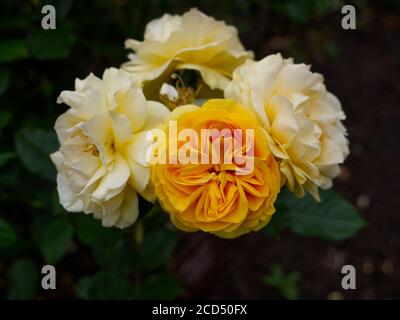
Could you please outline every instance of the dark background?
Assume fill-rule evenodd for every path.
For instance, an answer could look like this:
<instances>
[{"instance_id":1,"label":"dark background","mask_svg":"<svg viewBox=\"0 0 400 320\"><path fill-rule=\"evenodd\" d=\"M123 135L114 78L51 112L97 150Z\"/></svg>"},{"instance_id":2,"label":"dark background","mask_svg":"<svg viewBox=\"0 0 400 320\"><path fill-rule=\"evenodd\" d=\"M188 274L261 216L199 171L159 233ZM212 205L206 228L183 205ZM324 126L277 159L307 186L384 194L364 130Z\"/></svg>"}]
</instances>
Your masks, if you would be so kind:
<instances>
[{"instance_id":1,"label":"dark background","mask_svg":"<svg viewBox=\"0 0 400 320\"><path fill-rule=\"evenodd\" d=\"M400 2L396 0L351 2L316 0L181 1L165 0L133 1L21 1L1 0L0 20L0 215L16 233L16 242L11 246L0 250L0 298L124 298L128 297L269 299L282 298L329 299L400 299L400 224L398 179L400 175L399 129L400 67ZM113 230L104 231L92 218L77 214L67 214L57 203L54 179L55 172L46 155L58 147L52 129L56 117L66 109L55 102L60 90L72 90L75 77L83 78L91 72L100 76L105 68L119 65L126 60L127 51L123 47L124 40L129 37L142 40L145 23L166 13L181 14L193 6L206 13L237 27L244 46L254 51L257 59L278 52L299 62L312 64L312 70L323 74L329 90L339 97L347 116L345 124L349 132L351 152L334 187L358 209L368 224L353 239L337 242L302 237L285 230L277 239L260 232L244 236L234 240L223 240L203 233L185 234L165 230L161 235L152 229L158 223L165 224L164 220L139 224L132 238L132 229L123 232L124 240ZM39 288L41 265L54 264L57 270L57 291L45 291ZM41 7L48 2L57 9L57 30L41 31ZM348 2L357 7L357 30L341 29L341 7ZM341 267L346 264L354 265L357 271L357 289L345 291L341 288ZM274 280L265 281L267 275Z\"/></svg>"}]
</instances>

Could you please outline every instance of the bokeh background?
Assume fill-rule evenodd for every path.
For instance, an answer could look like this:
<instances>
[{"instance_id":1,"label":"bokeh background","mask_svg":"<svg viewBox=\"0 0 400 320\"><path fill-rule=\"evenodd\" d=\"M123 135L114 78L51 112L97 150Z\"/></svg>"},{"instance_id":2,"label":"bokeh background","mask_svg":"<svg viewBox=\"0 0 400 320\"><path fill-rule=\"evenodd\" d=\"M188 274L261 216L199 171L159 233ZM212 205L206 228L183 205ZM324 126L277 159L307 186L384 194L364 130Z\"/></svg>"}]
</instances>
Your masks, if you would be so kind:
<instances>
[{"instance_id":1,"label":"bokeh background","mask_svg":"<svg viewBox=\"0 0 400 320\"><path fill-rule=\"evenodd\" d=\"M399 128L400 124L400 1L283 0L181 1L170 0L26 1L1 0L0 16L0 297L12 299L37 299L76 298L89 299L136 298L331 299L400 299L400 225L398 180L400 176ZM257 59L277 51L299 62L312 64L312 70L324 74L327 87L340 98L347 116L346 124L351 142L351 152L334 187L358 209L367 223L366 227L354 237L345 241L334 242L311 237L301 237L285 230L276 238L261 232L247 235L234 240L223 240L203 233L185 234L170 230L165 217L150 212L133 228L122 231L102 228L92 217L81 214L68 214L59 206L55 185L55 171L48 157L49 153L57 149L57 142L52 127L57 116L67 108L55 102L61 90L72 89L75 77L83 78L91 72L100 76L106 67L119 65L126 60L127 51L122 46L127 37L142 39L145 23L166 13L180 14L192 7L197 7L206 13L236 26L245 47L254 50ZM57 29L52 31L41 30L41 7L52 3L57 9ZM57 271L57 290L40 289L41 269L44 264L54 264ZM349 3L355 5L357 12L357 30L341 29L341 6ZM346 264L354 265L357 271L357 289L344 291L341 287L341 267ZM142 201L141 210L146 214L150 207Z\"/></svg>"}]
</instances>

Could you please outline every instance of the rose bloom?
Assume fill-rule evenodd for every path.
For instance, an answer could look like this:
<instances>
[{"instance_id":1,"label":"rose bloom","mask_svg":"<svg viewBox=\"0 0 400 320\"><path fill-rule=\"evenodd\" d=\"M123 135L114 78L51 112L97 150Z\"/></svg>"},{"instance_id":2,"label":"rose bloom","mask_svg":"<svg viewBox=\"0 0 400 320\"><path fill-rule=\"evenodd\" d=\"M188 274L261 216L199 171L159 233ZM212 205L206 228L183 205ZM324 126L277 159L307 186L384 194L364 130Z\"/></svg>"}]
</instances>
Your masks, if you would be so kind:
<instances>
[{"instance_id":1,"label":"rose bloom","mask_svg":"<svg viewBox=\"0 0 400 320\"><path fill-rule=\"evenodd\" d=\"M189 69L199 71L205 83L212 89L224 89L231 78L233 70L248 58L252 57L252 53L244 49L238 37L236 28L229 26L206 15L196 9L192 9L181 16L166 14L160 18L152 21L147 24L142 42L131 39L126 41L125 46L136 53L129 56L130 61L122 65L123 69L133 73L143 81L153 80L161 76L169 75L178 69Z\"/></svg>"},{"instance_id":2,"label":"rose bloom","mask_svg":"<svg viewBox=\"0 0 400 320\"><path fill-rule=\"evenodd\" d=\"M154 200L154 194L149 185L149 165L143 155L147 147L146 133L163 121L170 111L160 103L147 101L130 73L112 68L105 71L101 80L92 74L83 80L76 79L74 91L63 91L56 102L66 104L71 107L56 120L55 128L61 148L50 156L57 169L57 183L60 202L67 211L93 213L94 217L102 220L104 226L126 227L134 223L138 216L138 193L150 201Z\"/></svg>"},{"instance_id":3,"label":"rose bloom","mask_svg":"<svg viewBox=\"0 0 400 320\"><path fill-rule=\"evenodd\" d=\"M283 59L280 54L268 56L259 62L249 61L234 71L232 82L225 89L225 97L234 99L247 107L254 109L262 120L272 140L270 144L271 151L280 159L280 170L286 178L287 185L293 193L301 198L304 194L304 189L308 191L318 200L319 198L318 187L325 189L330 188L332 184L332 178L339 174L339 164L343 162L349 152L346 136L346 130L341 122L345 117L338 99L326 89L322 75L310 72L310 67L304 64L294 64L292 59Z\"/></svg>"},{"instance_id":4,"label":"rose bloom","mask_svg":"<svg viewBox=\"0 0 400 320\"><path fill-rule=\"evenodd\" d=\"M202 129L237 130L244 132L248 129L253 129L255 139L250 139L240 143L240 148L234 149L232 156L238 152L242 155L249 155L245 150L252 150L254 163L252 170L242 174L237 174L239 167L243 165L234 160L230 163L226 160L216 164L201 162L197 163L182 164L179 160L174 164L151 163L151 178L158 198L163 209L170 214L171 219L177 228L186 231L195 231L200 230L212 233L223 238L234 238L251 231L255 231L266 225L275 211L274 204L280 188L280 174L278 164L269 149L265 130L261 127L255 114L233 101L220 99L211 99L201 107L191 105L181 106L172 111L169 120L176 121L178 134L182 129L190 128L196 131L200 138ZM155 152L159 158L159 152L173 153L180 151L184 143L178 139L176 151L170 150L172 144L168 141L169 133L168 125L163 125L167 139L164 151ZM213 135L209 141L210 155L224 144L216 144L218 136ZM192 145L201 154L203 149L197 147L200 143Z\"/></svg>"}]
</instances>

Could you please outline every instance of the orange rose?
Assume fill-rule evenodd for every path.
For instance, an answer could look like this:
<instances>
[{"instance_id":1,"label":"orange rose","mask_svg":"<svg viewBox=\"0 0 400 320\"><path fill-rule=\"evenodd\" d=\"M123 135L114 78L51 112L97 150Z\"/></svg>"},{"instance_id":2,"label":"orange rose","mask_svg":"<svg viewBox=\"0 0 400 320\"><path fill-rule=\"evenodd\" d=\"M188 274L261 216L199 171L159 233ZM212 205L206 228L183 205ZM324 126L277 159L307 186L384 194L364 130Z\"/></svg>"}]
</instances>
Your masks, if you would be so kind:
<instances>
[{"instance_id":1,"label":"orange rose","mask_svg":"<svg viewBox=\"0 0 400 320\"><path fill-rule=\"evenodd\" d=\"M273 205L280 189L280 175L278 165L268 147L267 134L262 128L253 112L230 100L214 99L205 103L201 108L190 105L179 107L171 113L169 120L176 121L177 133L188 128L197 133L198 139L187 142L179 140L175 143L171 143L171 131L167 123L163 127L166 136L165 145L158 148L158 157L160 152L166 153L166 160L177 153L179 159L175 164L167 161L167 164L155 163L151 164L151 178L158 198L163 209L170 214L172 222L180 229L187 231L195 231L200 230L212 233L224 238L234 238L246 233L260 229L269 222L275 210ZM198 159L209 159L209 164L204 162L184 164L180 162L181 148L189 149L197 151ZM206 142L200 141L206 128L211 133ZM221 153L219 164L215 162L213 156ZM253 139L249 139L245 132L253 131ZM252 164L251 170L242 171L248 163ZM212 155L203 158L206 149ZM238 131L243 133L241 137L235 136ZM231 140L225 135L231 131ZM232 141L241 142L236 146Z\"/></svg>"}]
</instances>

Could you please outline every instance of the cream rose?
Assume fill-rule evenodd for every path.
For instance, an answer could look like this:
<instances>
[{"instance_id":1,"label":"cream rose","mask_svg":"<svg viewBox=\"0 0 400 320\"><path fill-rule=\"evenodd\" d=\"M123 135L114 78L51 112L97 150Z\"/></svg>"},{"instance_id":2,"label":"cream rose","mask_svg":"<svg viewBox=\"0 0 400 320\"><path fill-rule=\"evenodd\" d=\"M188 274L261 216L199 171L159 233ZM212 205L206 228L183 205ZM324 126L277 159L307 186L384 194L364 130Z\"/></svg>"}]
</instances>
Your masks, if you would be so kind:
<instances>
[{"instance_id":1,"label":"cream rose","mask_svg":"<svg viewBox=\"0 0 400 320\"><path fill-rule=\"evenodd\" d=\"M339 164L343 162L349 152L346 136L346 130L341 122L345 117L338 99L332 94L326 90L322 75L310 72L310 67L304 64L294 64L291 59L283 59L280 54L268 56L259 62L249 61L234 71L232 82L228 85L225 91L225 96L238 101L243 105L254 109L263 121L271 137L271 149L275 156L280 159L280 170L286 178L286 182L290 190L300 197L304 195L304 189L311 193L315 198L319 200L318 187L325 189L332 187L332 178L339 173Z\"/></svg>"},{"instance_id":2,"label":"cream rose","mask_svg":"<svg viewBox=\"0 0 400 320\"><path fill-rule=\"evenodd\" d=\"M143 42L131 39L126 41L125 46L136 52L129 56L130 61L122 65L123 69L133 73L143 81L153 80L163 75L169 74L178 69L190 69L199 71L205 83L212 89L224 89L231 78L233 70L247 59L252 57L252 52L245 51L239 39L236 28L229 26L206 15L196 9L192 9L181 16L166 14L160 18L152 21L146 26Z\"/></svg>"},{"instance_id":3,"label":"cream rose","mask_svg":"<svg viewBox=\"0 0 400 320\"><path fill-rule=\"evenodd\" d=\"M155 198L149 182L149 165L144 156L149 143L146 138L146 132L162 122L169 113L168 108L157 102L147 101L131 74L113 68L105 70L102 80L91 74L84 80L76 79L74 91L62 91L57 102L66 104L71 107L57 119L55 126L61 148L50 156L57 168L57 183L60 202L67 211L91 213L97 218L102 220L104 226L126 227L134 223L138 215L138 193L151 202Z\"/></svg>"}]
</instances>

